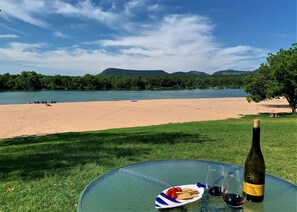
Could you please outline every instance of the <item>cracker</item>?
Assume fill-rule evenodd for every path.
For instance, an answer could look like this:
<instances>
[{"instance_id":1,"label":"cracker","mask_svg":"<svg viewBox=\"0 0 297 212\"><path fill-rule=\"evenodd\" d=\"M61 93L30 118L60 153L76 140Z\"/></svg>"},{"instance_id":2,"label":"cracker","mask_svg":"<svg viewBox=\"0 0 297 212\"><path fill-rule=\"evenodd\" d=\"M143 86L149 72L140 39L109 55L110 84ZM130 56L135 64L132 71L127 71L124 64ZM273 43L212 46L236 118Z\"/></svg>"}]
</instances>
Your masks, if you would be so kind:
<instances>
[{"instance_id":1,"label":"cracker","mask_svg":"<svg viewBox=\"0 0 297 212\"><path fill-rule=\"evenodd\" d=\"M183 193L185 194L181 194L176 198L179 200L183 200L192 199L193 197L188 193Z\"/></svg>"},{"instance_id":2,"label":"cracker","mask_svg":"<svg viewBox=\"0 0 297 212\"><path fill-rule=\"evenodd\" d=\"M177 199L180 200L185 200L192 199L196 197L198 197L198 192L199 194L198 190L197 190L190 188L183 188L182 191L178 192L176 192L177 196Z\"/></svg>"},{"instance_id":3,"label":"cracker","mask_svg":"<svg viewBox=\"0 0 297 212\"><path fill-rule=\"evenodd\" d=\"M193 189L190 188L183 188L183 189L181 190L185 192Z\"/></svg>"},{"instance_id":4,"label":"cracker","mask_svg":"<svg viewBox=\"0 0 297 212\"><path fill-rule=\"evenodd\" d=\"M196 190L194 190L187 193L194 194L198 194L198 191Z\"/></svg>"},{"instance_id":5,"label":"cracker","mask_svg":"<svg viewBox=\"0 0 297 212\"><path fill-rule=\"evenodd\" d=\"M185 191L180 191L182 192L176 192L177 195L184 194L185 193L189 193Z\"/></svg>"}]
</instances>

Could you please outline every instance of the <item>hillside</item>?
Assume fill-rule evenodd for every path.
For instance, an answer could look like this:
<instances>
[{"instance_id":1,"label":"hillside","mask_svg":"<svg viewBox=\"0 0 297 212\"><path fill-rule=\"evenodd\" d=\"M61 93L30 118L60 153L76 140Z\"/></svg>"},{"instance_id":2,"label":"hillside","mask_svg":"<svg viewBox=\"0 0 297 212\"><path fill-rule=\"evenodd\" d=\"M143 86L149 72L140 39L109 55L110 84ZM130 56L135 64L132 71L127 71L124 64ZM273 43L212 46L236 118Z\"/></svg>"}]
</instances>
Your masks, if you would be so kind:
<instances>
[{"instance_id":1,"label":"hillside","mask_svg":"<svg viewBox=\"0 0 297 212\"><path fill-rule=\"evenodd\" d=\"M204 72L192 71L188 72L175 72L170 74L170 76L207 76L210 75Z\"/></svg>"},{"instance_id":2,"label":"hillside","mask_svg":"<svg viewBox=\"0 0 297 212\"><path fill-rule=\"evenodd\" d=\"M249 71L241 71L229 69L228 70L224 70L218 71L212 74L217 76L220 75L242 75L250 73Z\"/></svg>"},{"instance_id":3,"label":"hillside","mask_svg":"<svg viewBox=\"0 0 297 212\"><path fill-rule=\"evenodd\" d=\"M125 69L111 68L107 68L109 69L105 69L100 75L106 76L109 77L118 76L133 77L139 76L143 77L148 76L165 76L169 75L169 74L162 70L133 70Z\"/></svg>"},{"instance_id":4,"label":"hillside","mask_svg":"<svg viewBox=\"0 0 297 212\"><path fill-rule=\"evenodd\" d=\"M162 70L136 70L128 69L110 68L106 68L100 75L108 77L120 76L129 77L136 77L141 76L139 77L156 76L206 76L210 76L210 75L204 72L195 71L183 72L181 71L172 73L168 73ZM213 76L234 75L243 75L251 73L253 72L248 71L241 71L229 69L227 70L223 70L215 72L212 74Z\"/></svg>"}]
</instances>

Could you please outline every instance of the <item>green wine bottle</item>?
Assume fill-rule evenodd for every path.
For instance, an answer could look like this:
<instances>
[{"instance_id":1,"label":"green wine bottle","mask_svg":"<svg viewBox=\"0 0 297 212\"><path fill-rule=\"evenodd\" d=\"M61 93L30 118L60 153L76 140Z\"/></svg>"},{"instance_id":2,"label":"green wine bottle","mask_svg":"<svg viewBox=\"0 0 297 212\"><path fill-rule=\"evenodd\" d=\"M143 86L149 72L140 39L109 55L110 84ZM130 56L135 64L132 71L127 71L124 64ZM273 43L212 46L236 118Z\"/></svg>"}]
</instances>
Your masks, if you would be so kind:
<instances>
[{"instance_id":1,"label":"green wine bottle","mask_svg":"<svg viewBox=\"0 0 297 212\"><path fill-rule=\"evenodd\" d=\"M255 118L254 122L252 142L252 145L247 157L244 168L243 196L244 194L246 198L246 200L253 202L262 202L264 198L265 173L265 164L263 156L261 151L260 144L260 120L256 119Z\"/></svg>"}]
</instances>

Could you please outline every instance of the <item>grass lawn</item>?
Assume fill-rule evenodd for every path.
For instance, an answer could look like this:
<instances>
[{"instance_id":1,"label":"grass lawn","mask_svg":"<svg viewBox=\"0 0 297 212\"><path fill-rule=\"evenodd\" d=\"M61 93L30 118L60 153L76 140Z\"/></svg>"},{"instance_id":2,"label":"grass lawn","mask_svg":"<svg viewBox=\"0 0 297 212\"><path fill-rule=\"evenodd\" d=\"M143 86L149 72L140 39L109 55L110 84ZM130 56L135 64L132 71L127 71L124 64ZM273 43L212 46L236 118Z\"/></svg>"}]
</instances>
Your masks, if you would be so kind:
<instances>
[{"instance_id":1,"label":"grass lawn","mask_svg":"<svg viewBox=\"0 0 297 212\"><path fill-rule=\"evenodd\" d=\"M0 211L75 211L79 194L88 183L96 177L112 169L136 162L161 159L197 159L217 161L235 164L243 166L251 144L253 118L261 118L261 146L266 164L266 172L285 179L295 184L297 183L296 175L297 165L297 115L284 115L275 119L262 115L260 116L248 116L243 118L218 121L196 122L180 124L172 124L156 126L131 128L89 132L56 134L45 136L26 137L0 140Z\"/></svg>"}]
</instances>

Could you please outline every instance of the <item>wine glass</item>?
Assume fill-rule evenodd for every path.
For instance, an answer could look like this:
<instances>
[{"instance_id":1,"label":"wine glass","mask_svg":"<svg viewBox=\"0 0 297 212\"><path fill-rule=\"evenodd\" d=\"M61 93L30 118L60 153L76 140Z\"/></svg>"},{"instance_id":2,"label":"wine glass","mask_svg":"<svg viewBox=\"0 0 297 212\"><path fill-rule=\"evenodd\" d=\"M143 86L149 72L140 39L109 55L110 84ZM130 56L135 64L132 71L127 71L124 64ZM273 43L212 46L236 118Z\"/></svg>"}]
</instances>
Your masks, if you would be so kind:
<instances>
[{"instance_id":1,"label":"wine glass","mask_svg":"<svg viewBox=\"0 0 297 212\"><path fill-rule=\"evenodd\" d=\"M213 166L209 166L206 179L206 187L208 191L208 193L214 196L220 197L223 195L224 191L225 190L223 186L224 184L224 180L225 170L223 166L221 165L211 165Z\"/></svg>"},{"instance_id":2,"label":"wine glass","mask_svg":"<svg viewBox=\"0 0 297 212\"><path fill-rule=\"evenodd\" d=\"M227 172L225 175L223 187L225 188L225 192L223 194L223 198L225 202L226 202L228 206L236 208L240 208L245 201L245 196L242 191L243 185L242 176L241 176L239 171L237 170L234 170Z\"/></svg>"}]
</instances>

